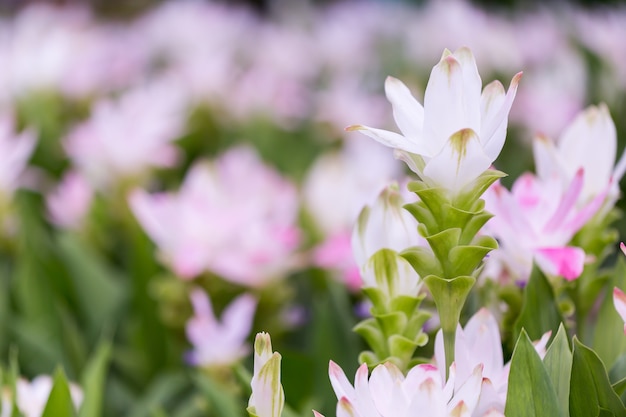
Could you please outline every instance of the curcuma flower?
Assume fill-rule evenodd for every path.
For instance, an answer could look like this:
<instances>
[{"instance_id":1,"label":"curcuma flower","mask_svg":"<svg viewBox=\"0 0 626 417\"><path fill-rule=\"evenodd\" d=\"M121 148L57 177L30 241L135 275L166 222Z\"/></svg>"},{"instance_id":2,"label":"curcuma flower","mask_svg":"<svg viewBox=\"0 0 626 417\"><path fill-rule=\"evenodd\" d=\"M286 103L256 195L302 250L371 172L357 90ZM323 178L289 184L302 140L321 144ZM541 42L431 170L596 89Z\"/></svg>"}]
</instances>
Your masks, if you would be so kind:
<instances>
[{"instance_id":1,"label":"curcuma flower","mask_svg":"<svg viewBox=\"0 0 626 417\"><path fill-rule=\"evenodd\" d=\"M482 366L477 366L468 379L459 384L460 388L454 392L455 371L453 365L448 382L444 385L439 371L435 366L428 364L421 364L412 368L406 376L394 365L389 362L376 366L368 378L368 366L364 364L357 370L354 387L348 380L344 372L338 365L331 361L329 368L330 380L338 400L336 417L407 417L418 416L441 417L472 417L481 395L482 373ZM315 412L315 417L322 417L320 413Z\"/></svg>"},{"instance_id":2,"label":"curcuma flower","mask_svg":"<svg viewBox=\"0 0 626 417\"><path fill-rule=\"evenodd\" d=\"M254 347L254 374L251 382L252 392L247 410L251 417L280 417L284 406L284 392L281 383L281 355L277 352L272 352L271 338L268 333L263 332L256 335Z\"/></svg>"},{"instance_id":3,"label":"curcuma flower","mask_svg":"<svg viewBox=\"0 0 626 417\"><path fill-rule=\"evenodd\" d=\"M298 204L295 186L264 164L252 148L240 147L232 149L220 157L215 163L194 165L189 171L179 192L150 194L142 190L135 190L129 197L130 207L140 223L157 245L162 256L176 274L185 279L191 279L206 271L210 271L229 281L240 285L259 288L285 275L297 265L295 251L299 243L299 230L296 225Z\"/></svg>"},{"instance_id":4,"label":"curcuma flower","mask_svg":"<svg viewBox=\"0 0 626 417\"><path fill-rule=\"evenodd\" d=\"M526 282L530 275L534 260L546 275L561 276L568 280L573 280L582 273L586 256L582 248L567 245L571 239L600 208L606 197L606 190L582 207L576 207L582 188L585 175L580 168L564 191L560 178L554 176L546 180L527 173L517 179L510 192L498 183L493 184L485 194L486 209L495 215L485 226L484 231L497 238L500 244L499 248L492 253L487 261L487 275L500 279L510 278L514 281Z\"/></svg>"},{"instance_id":5,"label":"curcuma flower","mask_svg":"<svg viewBox=\"0 0 626 417\"><path fill-rule=\"evenodd\" d=\"M357 130L385 145L395 149L396 157L403 160L420 178L431 186L444 188L456 193L490 167L502 149L506 134L508 116L522 73L514 75L507 93L499 80L488 84L481 93L482 82L478 72L474 56L468 48L461 48L453 53L446 49L440 61L433 69L425 92L424 106L417 102L403 82L389 76L385 83L386 94L393 107L394 118L402 134L360 125L350 126L346 130Z\"/></svg>"},{"instance_id":6,"label":"curcuma flower","mask_svg":"<svg viewBox=\"0 0 626 417\"><path fill-rule=\"evenodd\" d=\"M257 302L255 298L248 294L241 295L229 304L222 313L221 322L215 317L210 299L202 289L197 288L192 291L190 296L195 315L188 322L186 326L187 336L194 349L187 354L187 361L194 366L208 367L230 365L244 357L249 352L245 342L251 329Z\"/></svg>"},{"instance_id":7,"label":"curcuma flower","mask_svg":"<svg viewBox=\"0 0 626 417\"><path fill-rule=\"evenodd\" d=\"M577 205L581 206L587 203L597 196L608 191L609 206L613 206L619 195L619 182L626 170L626 152L622 156L614 168L617 151L617 135L615 126L605 103L598 106L590 106L579 114L563 133L557 143L543 136L538 136L533 143L536 169L539 177L547 179L554 176L560 178L565 187L573 179L580 168L584 169L585 176L583 187L578 198Z\"/></svg>"}]
</instances>

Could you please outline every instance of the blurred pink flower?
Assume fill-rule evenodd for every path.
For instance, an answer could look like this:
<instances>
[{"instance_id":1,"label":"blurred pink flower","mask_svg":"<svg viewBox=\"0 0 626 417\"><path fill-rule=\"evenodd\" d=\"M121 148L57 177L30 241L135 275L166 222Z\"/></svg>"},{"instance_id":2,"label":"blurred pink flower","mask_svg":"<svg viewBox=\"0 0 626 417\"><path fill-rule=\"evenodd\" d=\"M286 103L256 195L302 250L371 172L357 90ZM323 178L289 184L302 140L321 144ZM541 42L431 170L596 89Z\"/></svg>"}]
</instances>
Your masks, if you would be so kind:
<instances>
[{"instance_id":1,"label":"blurred pink flower","mask_svg":"<svg viewBox=\"0 0 626 417\"><path fill-rule=\"evenodd\" d=\"M213 164L196 164L189 172L178 194L164 193L151 195L142 190L136 190L128 197L131 209L150 237L156 242L160 252L172 269L183 278L190 279L207 270L219 275L229 281L246 286L260 287L275 279L281 278L298 264L294 252L299 242L299 231L296 225L298 206L296 191L293 185L263 163L251 148L240 147L232 149L223 155Z\"/></svg>"},{"instance_id":2,"label":"blurred pink flower","mask_svg":"<svg viewBox=\"0 0 626 417\"><path fill-rule=\"evenodd\" d=\"M73 229L80 226L91 205L93 194L93 190L86 180L78 172L70 171L65 174L55 189L47 195L46 202L49 217L52 222L58 226L64 228Z\"/></svg>"},{"instance_id":3,"label":"blurred pink flower","mask_svg":"<svg viewBox=\"0 0 626 417\"><path fill-rule=\"evenodd\" d=\"M189 363L195 366L206 367L230 365L244 357L250 352L246 340L251 330L257 301L254 297L248 294L244 294L235 299L224 309L220 321L215 317L210 299L204 290L196 288L191 291L190 296L195 315L187 321L186 330L187 336L194 349L186 354Z\"/></svg>"},{"instance_id":4,"label":"blurred pink flower","mask_svg":"<svg viewBox=\"0 0 626 417\"><path fill-rule=\"evenodd\" d=\"M605 103L598 106L591 106L579 113L562 134L557 143L548 138L540 136L535 139L534 144L535 164L538 177L547 178L554 176L561 180L564 187L571 182L579 169L584 169L584 182L580 194L576 203L579 208L601 194L608 194L607 207L612 207L619 196L619 183L626 169L626 153L623 154L614 168L617 152L617 135L615 126Z\"/></svg>"},{"instance_id":5,"label":"blurred pink flower","mask_svg":"<svg viewBox=\"0 0 626 417\"><path fill-rule=\"evenodd\" d=\"M9 198L10 196L20 185L26 170L27 162L35 148L36 142L36 136L33 130L27 129L18 134L15 130L14 115L10 112L4 111L0 113L0 155L3 155L3 162L0 166L0 200Z\"/></svg>"},{"instance_id":6,"label":"blurred pink flower","mask_svg":"<svg viewBox=\"0 0 626 417\"><path fill-rule=\"evenodd\" d=\"M454 365L452 364L449 381L444 385L439 371L435 366L428 364L421 364L412 368L405 377L397 367L389 362L376 366L368 378L368 368L366 364L360 366L355 376L354 388L340 367L331 361L329 367L330 380L338 400L337 417L407 417L421 415L432 417L468 417L472 416L481 395L482 373L482 366L477 366L466 380L457 385L461 388L453 392L455 377ZM316 412L316 416L322 416Z\"/></svg>"},{"instance_id":7,"label":"blurred pink flower","mask_svg":"<svg viewBox=\"0 0 626 417\"><path fill-rule=\"evenodd\" d=\"M94 104L90 118L72 129L64 142L65 150L79 171L88 178L95 187L104 187L121 180L135 179L151 167L170 167L177 161L177 149L170 143L181 135L186 118L184 97L175 84L168 80L160 80L126 92L118 99L101 99Z\"/></svg>"},{"instance_id":8,"label":"blurred pink flower","mask_svg":"<svg viewBox=\"0 0 626 417\"><path fill-rule=\"evenodd\" d=\"M620 289L614 286L613 295L613 299L615 308L618 313L624 322L625 322L624 327L624 332L626 335L626 294Z\"/></svg>"},{"instance_id":9,"label":"blurred pink flower","mask_svg":"<svg viewBox=\"0 0 626 417\"><path fill-rule=\"evenodd\" d=\"M581 208L575 207L583 186L583 170L579 169L565 190L559 178L553 177L546 179L537 178L528 172L517 179L510 192L499 183L493 184L485 194L486 209L495 216L486 224L484 231L499 240L499 248L492 252L487 260L485 275L498 279L526 282L530 275L533 260L546 274L560 276L571 281L581 275L586 257L582 248L567 246L574 235L600 208L607 194L601 194Z\"/></svg>"}]
</instances>

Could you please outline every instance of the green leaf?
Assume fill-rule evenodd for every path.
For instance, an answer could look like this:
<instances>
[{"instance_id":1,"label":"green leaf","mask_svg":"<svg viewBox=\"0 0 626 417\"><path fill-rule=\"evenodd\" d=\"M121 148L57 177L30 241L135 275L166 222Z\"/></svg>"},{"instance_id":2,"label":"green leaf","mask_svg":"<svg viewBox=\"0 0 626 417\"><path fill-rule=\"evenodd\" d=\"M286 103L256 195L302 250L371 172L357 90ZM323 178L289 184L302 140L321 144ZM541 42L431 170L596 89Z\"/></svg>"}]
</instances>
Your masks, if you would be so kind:
<instances>
[{"instance_id":1,"label":"green leaf","mask_svg":"<svg viewBox=\"0 0 626 417\"><path fill-rule=\"evenodd\" d=\"M624 322L617 312L614 306L612 292L614 286L622 289L626 289L626 260L621 255L617 261L614 270L611 285L606 286L606 292L598 314L594 331L593 345L596 352L602 361L610 368L621 354L626 352L626 337L624 334Z\"/></svg>"},{"instance_id":2,"label":"green leaf","mask_svg":"<svg viewBox=\"0 0 626 417\"><path fill-rule=\"evenodd\" d=\"M68 267L77 296L77 301L81 315L86 320L90 338L98 337L106 324L116 323L120 312L120 307L125 299L125 287L124 280L114 272L109 269L107 265L83 244L78 241L75 236L68 234L62 234L57 239L59 254Z\"/></svg>"},{"instance_id":3,"label":"green leaf","mask_svg":"<svg viewBox=\"0 0 626 417\"><path fill-rule=\"evenodd\" d=\"M580 417L596 415L603 409L612 412L615 416L626 417L626 409L620 399L611 386L606 370L603 363L594 351L585 346L575 337L574 340L573 359L571 376L569 408L571 417Z\"/></svg>"},{"instance_id":4,"label":"green leaf","mask_svg":"<svg viewBox=\"0 0 626 417\"><path fill-rule=\"evenodd\" d=\"M544 360L544 365L551 380L558 398L559 404L564 416L569 416L569 395L572 360L572 354L570 350L566 333L562 323L546 354Z\"/></svg>"},{"instance_id":5,"label":"green leaf","mask_svg":"<svg viewBox=\"0 0 626 417\"><path fill-rule=\"evenodd\" d=\"M504 414L508 417L552 417L565 416L559 408L558 398L547 371L523 328L516 344L511 361L506 404Z\"/></svg>"},{"instance_id":6,"label":"green leaf","mask_svg":"<svg viewBox=\"0 0 626 417\"><path fill-rule=\"evenodd\" d=\"M213 413L211 415L227 417L233 416L231 417L243 416L245 411L235 396L206 375L199 372L195 374L193 379L198 387L206 396L212 407Z\"/></svg>"},{"instance_id":7,"label":"green leaf","mask_svg":"<svg viewBox=\"0 0 626 417\"><path fill-rule=\"evenodd\" d=\"M400 253L400 256L404 257L421 277L424 277L431 274L439 276L443 275L443 268L431 249L427 247L411 247Z\"/></svg>"},{"instance_id":8,"label":"green leaf","mask_svg":"<svg viewBox=\"0 0 626 417\"><path fill-rule=\"evenodd\" d=\"M79 412L79 417L98 417L102 415L102 410L106 376L112 349L110 342L102 342L95 353L86 366L81 379L81 384L84 394L84 399Z\"/></svg>"},{"instance_id":9,"label":"green leaf","mask_svg":"<svg viewBox=\"0 0 626 417\"><path fill-rule=\"evenodd\" d=\"M499 179L508 175L506 173L493 169L488 169L477 178L462 189L453 199L453 206L466 210L471 210L473 205L484 193L489 187L492 184Z\"/></svg>"},{"instance_id":10,"label":"green leaf","mask_svg":"<svg viewBox=\"0 0 626 417\"><path fill-rule=\"evenodd\" d=\"M530 278L525 288L524 292L522 308L519 316L515 323L514 328L515 334L519 334L523 327L533 341L541 338L545 332L550 331L555 336L560 325L563 321L560 311L556 302L552 288L545 276L538 267L534 265Z\"/></svg>"},{"instance_id":11,"label":"green leaf","mask_svg":"<svg viewBox=\"0 0 626 417\"><path fill-rule=\"evenodd\" d=\"M48 398L46 405L43 412L42 417L54 417L65 416L69 417L77 415L76 414L70 393L68 382L62 369L58 368L54 375L53 386Z\"/></svg>"},{"instance_id":12,"label":"green leaf","mask_svg":"<svg viewBox=\"0 0 626 417\"><path fill-rule=\"evenodd\" d=\"M444 277L451 278L455 276L447 273L453 267L449 259L450 251L458 245L461 232L461 229L457 228L452 229L448 229L434 235L426 237L427 240L435 255L443 267L444 273Z\"/></svg>"}]
</instances>

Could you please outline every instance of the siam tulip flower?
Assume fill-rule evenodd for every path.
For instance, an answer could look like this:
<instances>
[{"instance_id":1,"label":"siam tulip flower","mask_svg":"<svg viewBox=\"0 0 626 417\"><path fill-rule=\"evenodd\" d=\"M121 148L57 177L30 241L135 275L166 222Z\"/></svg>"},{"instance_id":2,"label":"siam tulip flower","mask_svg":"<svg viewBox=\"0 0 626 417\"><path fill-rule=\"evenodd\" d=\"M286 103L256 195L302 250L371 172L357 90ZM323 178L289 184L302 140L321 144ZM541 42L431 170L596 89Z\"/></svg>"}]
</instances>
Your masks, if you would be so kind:
<instances>
[{"instance_id":1,"label":"siam tulip flower","mask_svg":"<svg viewBox=\"0 0 626 417\"><path fill-rule=\"evenodd\" d=\"M0 152L3 156L4 161L0 167L0 200L8 199L19 186L29 158L34 150L36 143L36 138L35 134L32 130L28 129L18 133L15 130L14 117L10 112L3 111L0 115Z\"/></svg>"},{"instance_id":2,"label":"siam tulip flower","mask_svg":"<svg viewBox=\"0 0 626 417\"><path fill-rule=\"evenodd\" d=\"M65 174L58 185L56 189L49 193L46 199L46 203L50 220L59 227L70 229L79 228L90 207L93 195L93 190L85 179L78 173L74 171L70 171Z\"/></svg>"},{"instance_id":3,"label":"siam tulip flower","mask_svg":"<svg viewBox=\"0 0 626 417\"><path fill-rule=\"evenodd\" d=\"M285 275L297 265L294 252L299 242L299 231L296 225L298 207L296 191L293 185L263 163L251 148L240 147L230 150L212 164L197 164L190 169L179 192L150 194L142 190L135 190L129 197L130 207L142 226L157 245L162 256L176 274L185 279L191 279L206 271L210 271L231 282L250 287L261 287Z\"/></svg>"},{"instance_id":4,"label":"siam tulip flower","mask_svg":"<svg viewBox=\"0 0 626 417\"><path fill-rule=\"evenodd\" d=\"M96 188L106 187L117 181L133 180L140 176L150 167L172 167L177 160L178 150L170 143L181 135L185 120L184 97L176 85L168 80L161 80L126 92L118 99L101 99L94 104L90 118L72 129L64 142L65 150L79 171L85 175Z\"/></svg>"},{"instance_id":5,"label":"siam tulip flower","mask_svg":"<svg viewBox=\"0 0 626 417\"><path fill-rule=\"evenodd\" d=\"M53 378L47 375L41 375L36 377L30 382L22 378L16 380L16 396L15 394L17 408L24 417L41 417L48 401L49 396L53 387ZM70 382L69 387L70 393L75 409L78 410L83 402L83 393L81 388ZM2 395L2 405L0 417L8 417L12 416L12 406L10 392L5 390Z\"/></svg>"},{"instance_id":6,"label":"siam tulip flower","mask_svg":"<svg viewBox=\"0 0 626 417\"><path fill-rule=\"evenodd\" d=\"M514 76L507 94L500 82L495 81L485 87L481 95L481 81L473 55L468 48L460 48L455 53L445 50L439 63L433 68L425 93L424 106L418 103L404 84L395 78L388 77L385 84L386 95L393 107L395 120L403 134L358 125L349 127L348 130L358 130L385 145L396 149L396 154L424 181L431 186L444 188L455 194L489 168L503 147L506 133L508 114L515 96L521 73Z\"/></svg>"},{"instance_id":7,"label":"siam tulip flower","mask_svg":"<svg viewBox=\"0 0 626 417\"><path fill-rule=\"evenodd\" d=\"M303 199L306 209L318 231L322 236L322 242L313 249L312 260L314 265L336 272L353 291L360 289L362 282L359 271L360 266L355 263L351 242L353 227L363 206L372 202L380 191L390 182L401 177L401 165L390 156L380 152L382 146L373 142L359 142L347 141L341 151L324 154L315 161L305 180L303 190Z\"/></svg>"},{"instance_id":8,"label":"siam tulip flower","mask_svg":"<svg viewBox=\"0 0 626 417\"><path fill-rule=\"evenodd\" d=\"M397 184L392 184L383 190L372 206L365 206L358 219L353 232L352 245L355 260L360 267L361 273L365 287L375 287L381 289L388 299L401 295L417 296L421 283L420 278L409 262L397 253L414 246L425 246L426 242L417 231L417 221L403 207L404 201L399 191Z\"/></svg>"},{"instance_id":9,"label":"siam tulip flower","mask_svg":"<svg viewBox=\"0 0 626 417\"><path fill-rule=\"evenodd\" d=\"M470 375L477 365L483 365L483 387L477 411L480 416L491 411L503 413L506 401L510 363L504 364L501 338L498 323L489 310L482 307L478 312L473 315L467 323L464 328L458 327L457 331L455 349L456 381L465 381ZM442 332L438 331L435 342L435 365L445 364L445 357ZM545 356L546 345L552 332L548 332L534 345L541 358ZM441 368L441 378L445 377L443 373ZM458 385L455 389L459 389Z\"/></svg>"},{"instance_id":10,"label":"siam tulip flower","mask_svg":"<svg viewBox=\"0 0 626 417\"><path fill-rule=\"evenodd\" d=\"M545 180L528 173L518 178L510 192L497 182L485 193L486 209L495 215L483 229L499 240L500 248L493 252L487 262L493 276L503 278L508 277L515 281L526 282L531 272L533 261L547 274L561 276L568 280L576 279L582 272L585 260L585 252L580 247L567 246L574 235L600 208L607 193L601 194L581 208L575 207L583 187L584 175L583 170L579 169L565 191L560 179L555 177Z\"/></svg>"},{"instance_id":11,"label":"siam tulip flower","mask_svg":"<svg viewBox=\"0 0 626 417\"><path fill-rule=\"evenodd\" d=\"M620 289L614 286L613 295L613 299L615 308L618 313L624 322L625 322L624 327L624 332L626 335L626 294Z\"/></svg>"},{"instance_id":12,"label":"siam tulip flower","mask_svg":"<svg viewBox=\"0 0 626 417\"><path fill-rule=\"evenodd\" d=\"M257 302L255 298L248 294L243 294L231 302L224 310L220 321L215 317L210 299L204 290L197 288L191 292L190 296L195 315L188 321L186 328L187 336L194 349L187 354L187 359L189 363L196 366L207 367L231 365L247 355L248 349L245 342L251 329Z\"/></svg>"},{"instance_id":13,"label":"siam tulip flower","mask_svg":"<svg viewBox=\"0 0 626 417\"><path fill-rule=\"evenodd\" d=\"M460 389L453 391L455 377L454 364L451 369L451 379L444 385L439 371L435 366L428 364L421 364L412 368L405 377L397 367L389 362L376 366L368 380L368 367L364 364L357 370L354 387L350 383L341 368L331 360L329 368L329 373L332 385L338 399L337 417L408 417L422 415L431 417L472 416L481 395L482 373L482 366L477 366L468 379L459 383ZM317 417L322 415L315 412Z\"/></svg>"},{"instance_id":14,"label":"siam tulip flower","mask_svg":"<svg viewBox=\"0 0 626 417\"><path fill-rule=\"evenodd\" d=\"M272 352L271 340L269 334L263 332L256 335L254 347L254 372L251 383L252 389L252 393L249 400L248 411L251 417L280 417L284 404L284 392L281 383L281 355L277 352Z\"/></svg>"},{"instance_id":15,"label":"siam tulip flower","mask_svg":"<svg viewBox=\"0 0 626 417\"><path fill-rule=\"evenodd\" d=\"M614 168L617 150L617 138L616 129L608 109L604 103L598 106L591 106L579 113L562 135L556 144L548 138L540 136L534 141L535 163L538 176L545 179L554 176L560 178L564 185L568 184L575 176L577 171L582 168L585 174L583 186L577 201L579 207L590 201L599 195L608 191L609 206L613 206L619 195L619 182L626 170L626 153L624 153Z\"/></svg>"}]
</instances>

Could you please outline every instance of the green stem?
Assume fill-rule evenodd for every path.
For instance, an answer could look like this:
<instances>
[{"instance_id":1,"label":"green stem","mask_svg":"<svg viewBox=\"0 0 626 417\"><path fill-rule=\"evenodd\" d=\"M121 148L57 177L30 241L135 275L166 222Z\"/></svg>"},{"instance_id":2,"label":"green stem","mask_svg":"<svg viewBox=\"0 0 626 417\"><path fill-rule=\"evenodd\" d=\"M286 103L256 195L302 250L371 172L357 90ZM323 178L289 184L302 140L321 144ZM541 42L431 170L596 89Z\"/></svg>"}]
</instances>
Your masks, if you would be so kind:
<instances>
[{"instance_id":1,"label":"green stem","mask_svg":"<svg viewBox=\"0 0 626 417\"><path fill-rule=\"evenodd\" d=\"M443 337L446 367L445 369L446 381L448 380L450 367L455 359L455 341L456 331L443 330Z\"/></svg>"}]
</instances>

